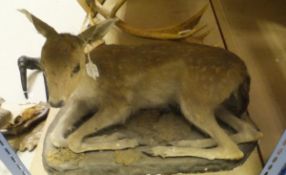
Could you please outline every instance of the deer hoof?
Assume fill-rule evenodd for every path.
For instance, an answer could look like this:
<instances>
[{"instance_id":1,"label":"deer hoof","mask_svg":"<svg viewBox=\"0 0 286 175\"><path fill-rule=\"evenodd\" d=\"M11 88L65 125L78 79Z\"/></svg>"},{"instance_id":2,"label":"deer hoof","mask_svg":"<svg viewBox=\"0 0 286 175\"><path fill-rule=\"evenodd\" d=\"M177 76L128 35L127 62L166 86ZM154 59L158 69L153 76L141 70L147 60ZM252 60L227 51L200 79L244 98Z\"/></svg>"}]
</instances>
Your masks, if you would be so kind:
<instances>
[{"instance_id":1,"label":"deer hoof","mask_svg":"<svg viewBox=\"0 0 286 175\"><path fill-rule=\"evenodd\" d=\"M162 146L157 146L150 149L142 151L148 155L153 156L159 156L163 158L167 157L166 151L167 153L166 147Z\"/></svg>"},{"instance_id":2,"label":"deer hoof","mask_svg":"<svg viewBox=\"0 0 286 175\"><path fill-rule=\"evenodd\" d=\"M65 138L63 137L65 136L59 135L52 133L50 136L50 140L53 146L58 148L61 147L67 147L67 139Z\"/></svg>"}]
</instances>

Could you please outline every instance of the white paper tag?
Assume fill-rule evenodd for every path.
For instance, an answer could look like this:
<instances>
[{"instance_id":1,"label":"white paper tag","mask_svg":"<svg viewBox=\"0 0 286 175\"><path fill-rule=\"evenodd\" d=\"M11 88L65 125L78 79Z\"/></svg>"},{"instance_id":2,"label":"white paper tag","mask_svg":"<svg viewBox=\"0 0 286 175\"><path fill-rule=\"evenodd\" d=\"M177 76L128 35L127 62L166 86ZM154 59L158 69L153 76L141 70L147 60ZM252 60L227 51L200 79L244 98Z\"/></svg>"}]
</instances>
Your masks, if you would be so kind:
<instances>
[{"instance_id":1,"label":"white paper tag","mask_svg":"<svg viewBox=\"0 0 286 175\"><path fill-rule=\"evenodd\" d=\"M88 56L88 63L86 65L86 69L88 76L90 76L92 78L96 80L97 78L98 76L99 78L99 72L97 66L92 62L89 53Z\"/></svg>"}]
</instances>

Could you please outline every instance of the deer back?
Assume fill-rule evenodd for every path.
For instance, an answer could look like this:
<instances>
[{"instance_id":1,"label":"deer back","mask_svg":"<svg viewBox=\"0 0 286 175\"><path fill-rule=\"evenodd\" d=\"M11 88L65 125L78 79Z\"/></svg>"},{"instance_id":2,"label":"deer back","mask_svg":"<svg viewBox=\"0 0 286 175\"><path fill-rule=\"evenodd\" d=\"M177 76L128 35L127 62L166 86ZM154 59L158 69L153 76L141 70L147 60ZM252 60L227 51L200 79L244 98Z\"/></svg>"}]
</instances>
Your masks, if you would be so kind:
<instances>
[{"instance_id":1,"label":"deer back","mask_svg":"<svg viewBox=\"0 0 286 175\"><path fill-rule=\"evenodd\" d=\"M188 86L190 92L194 92L191 98L200 99L207 103L212 103L216 104L228 98L233 91L244 81L247 76L247 71L243 62L234 54L219 48L211 47L203 45L173 42L165 42L165 43L134 46L110 45L103 45L94 49L91 53L92 61L97 65L99 73L98 82L101 86L102 93L107 95L106 99L112 99L111 94L114 96L120 96L127 99L128 95L134 97L133 101L128 103L142 103L139 101L153 102L149 104L163 104L172 101L177 101L183 86Z\"/></svg>"}]
</instances>

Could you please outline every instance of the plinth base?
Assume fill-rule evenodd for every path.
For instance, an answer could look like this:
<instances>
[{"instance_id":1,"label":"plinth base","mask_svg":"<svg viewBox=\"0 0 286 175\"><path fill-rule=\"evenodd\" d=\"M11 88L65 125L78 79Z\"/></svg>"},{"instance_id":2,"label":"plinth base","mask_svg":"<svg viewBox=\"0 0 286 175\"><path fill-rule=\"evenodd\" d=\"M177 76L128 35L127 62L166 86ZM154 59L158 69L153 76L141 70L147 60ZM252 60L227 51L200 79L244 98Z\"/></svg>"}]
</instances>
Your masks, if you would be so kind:
<instances>
[{"instance_id":1,"label":"plinth base","mask_svg":"<svg viewBox=\"0 0 286 175\"><path fill-rule=\"evenodd\" d=\"M123 126L119 126L106 131L104 134L108 135L115 132L130 134L146 146L142 146L132 149L113 151L98 151L76 154L66 148L62 149L55 148L50 144L48 139L46 140L43 155L43 161L45 168L50 174L59 175L124 175L167 174L186 173L213 172L230 170L243 164L255 147L256 143L241 144L240 148L244 153L245 155L243 159L235 161L223 160L210 160L192 157L168 158L154 157L144 154L144 150L149 149L154 146L162 145L163 146L173 141L185 139L196 139L205 138L205 136L196 129L191 126L181 115L170 112L160 112L155 110L142 111L134 116ZM221 125L229 134L233 132L232 129L224 125Z\"/></svg>"}]
</instances>

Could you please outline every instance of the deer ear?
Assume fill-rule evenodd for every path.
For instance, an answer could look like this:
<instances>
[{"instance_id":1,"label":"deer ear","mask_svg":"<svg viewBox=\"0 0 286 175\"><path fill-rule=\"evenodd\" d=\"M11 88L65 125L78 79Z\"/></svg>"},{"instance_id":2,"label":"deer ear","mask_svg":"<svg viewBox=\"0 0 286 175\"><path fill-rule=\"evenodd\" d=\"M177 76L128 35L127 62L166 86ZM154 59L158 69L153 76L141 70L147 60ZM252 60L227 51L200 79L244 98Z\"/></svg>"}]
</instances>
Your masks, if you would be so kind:
<instances>
[{"instance_id":1,"label":"deer ear","mask_svg":"<svg viewBox=\"0 0 286 175\"><path fill-rule=\"evenodd\" d=\"M110 19L103 21L98 24L91 27L84 31L80 34L78 36L86 43L90 43L94 41L102 39L109 30L118 20L119 19Z\"/></svg>"},{"instance_id":2,"label":"deer ear","mask_svg":"<svg viewBox=\"0 0 286 175\"><path fill-rule=\"evenodd\" d=\"M41 20L36 17L26 10L24 9L20 9L19 12L23 13L33 24L37 31L41 34L47 38L48 37L52 35L53 35L57 34L56 30Z\"/></svg>"}]
</instances>

